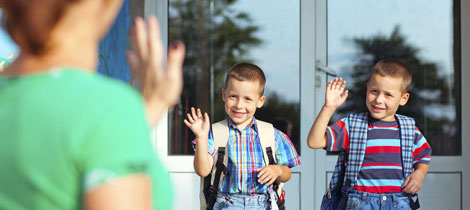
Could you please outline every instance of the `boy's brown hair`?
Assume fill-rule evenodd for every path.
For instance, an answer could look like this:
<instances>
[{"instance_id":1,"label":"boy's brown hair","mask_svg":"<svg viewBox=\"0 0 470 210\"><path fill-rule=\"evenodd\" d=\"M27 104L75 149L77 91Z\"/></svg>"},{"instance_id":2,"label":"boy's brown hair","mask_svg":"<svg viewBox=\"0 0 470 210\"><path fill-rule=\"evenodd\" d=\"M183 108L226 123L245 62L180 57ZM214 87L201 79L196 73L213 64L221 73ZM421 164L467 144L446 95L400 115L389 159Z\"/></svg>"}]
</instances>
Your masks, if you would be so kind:
<instances>
[{"instance_id":1,"label":"boy's brown hair","mask_svg":"<svg viewBox=\"0 0 470 210\"><path fill-rule=\"evenodd\" d=\"M249 81L258 82L260 86L260 95L262 96L264 93L264 88L266 81L266 80L265 76L261 68L253 64L247 63L238 63L240 64L236 64L230 68L227 74L225 82L225 89L227 89L229 79L235 79L239 81Z\"/></svg>"},{"instance_id":2,"label":"boy's brown hair","mask_svg":"<svg viewBox=\"0 0 470 210\"><path fill-rule=\"evenodd\" d=\"M373 68L371 76L370 75L369 82L372 77L372 76L377 74L383 76L387 76L395 78L401 78L402 80L402 92L404 93L408 92L408 90L412 80L412 75L407 65L397 60L389 59L385 59L375 64Z\"/></svg>"}]
</instances>

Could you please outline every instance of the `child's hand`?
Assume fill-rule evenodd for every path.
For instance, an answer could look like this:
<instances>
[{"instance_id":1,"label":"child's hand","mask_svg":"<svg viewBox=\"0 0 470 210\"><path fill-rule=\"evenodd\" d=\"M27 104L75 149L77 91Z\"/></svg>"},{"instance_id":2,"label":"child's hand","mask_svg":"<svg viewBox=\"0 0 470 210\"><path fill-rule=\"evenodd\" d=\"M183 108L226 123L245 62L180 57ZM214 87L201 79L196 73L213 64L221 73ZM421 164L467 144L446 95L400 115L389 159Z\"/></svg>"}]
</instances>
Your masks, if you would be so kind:
<instances>
[{"instance_id":1,"label":"child's hand","mask_svg":"<svg viewBox=\"0 0 470 210\"><path fill-rule=\"evenodd\" d=\"M346 81L341 78L336 78L333 80L329 81L326 88L325 101L325 106L327 107L336 109L337 108L344 103L348 95L348 90L343 90L345 89Z\"/></svg>"},{"instance_id":2,"label":"child's hand","mask_svg":"<svg viewBox=\"0 0 470 210\"><path fill-rule=\"evenodd\" d=\"M258 182L262 184L266 183L267 186L269 186L275 182L280 175L282 171L281 168L281 166L277 165L269 165L262 168L257 169L256 172L258 172L257 178L258 176Z\"/></svg>"},{"instance_id":3,"label":"child's hand","mask_svg":"<svg viewBox=\"0 0 470 210\"><path fill-rule=\"evenodd\" d=\"M203 116L200 109L197 109L197 113L193 106L191 109L191 113L187 113L187 119L184 119L184 122L188 128L190 128L195 135L198 141L201 140L205 140L207 141L210 128L210 121L209 117L207 113L204 113L204 118Z\"/></svg>"},{"instance_id":4,"label":"child's hand","mask_svg":"<svg viewBox=\"0 0 470 210\"><path fill-rule=\"evenodd\" d=\"M417 170L415 171L407 177L402 187L402 192L404 192L410 194L414 194L418 192L421 188L422 186L422 182L424 178L424 174L420 171Z\"/></svg>"}]
</instances>

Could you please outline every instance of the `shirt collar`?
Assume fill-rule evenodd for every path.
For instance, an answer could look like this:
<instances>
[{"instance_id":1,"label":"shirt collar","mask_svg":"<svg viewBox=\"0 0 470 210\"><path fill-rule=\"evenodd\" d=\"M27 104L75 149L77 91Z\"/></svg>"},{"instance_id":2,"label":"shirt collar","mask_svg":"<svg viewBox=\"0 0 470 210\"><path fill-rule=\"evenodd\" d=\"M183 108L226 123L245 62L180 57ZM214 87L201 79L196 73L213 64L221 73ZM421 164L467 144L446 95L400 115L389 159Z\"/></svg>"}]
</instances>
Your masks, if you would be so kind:
<instances>
[{"instance_id":1,"label":"shirt collar","mask_svg":"<svg viewBox=\"0 0 470 210\"><path fill-rule=\"evenodd\" d=\"M247 127L251 127L252 128L257 132L258 130L256 120L254 116L252 120L250 123ZM237 126L234 124L233 123L233 122L230 117L227 117L228 122L228 126L231 128L237 129L239 130Z\"/></svg>"}]
</instances>

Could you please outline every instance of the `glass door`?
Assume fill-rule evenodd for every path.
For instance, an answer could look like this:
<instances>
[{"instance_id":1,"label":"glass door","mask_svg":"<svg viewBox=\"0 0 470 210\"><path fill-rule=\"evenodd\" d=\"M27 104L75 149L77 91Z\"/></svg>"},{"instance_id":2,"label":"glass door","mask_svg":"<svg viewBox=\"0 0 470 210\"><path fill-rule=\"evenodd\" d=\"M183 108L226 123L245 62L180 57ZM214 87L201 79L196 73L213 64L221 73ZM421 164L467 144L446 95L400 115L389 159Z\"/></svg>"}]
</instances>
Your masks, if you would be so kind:
<instances>
[{"instance_id":1,"label":"glass door","mask_svg":"<svg viewBox=\"0 0 470 210\"><path fill-rule=\"evenodd\" d=\"M157 153L165 160L175 187L175 209L196 209L199 204L199 178L193 171L193 151L191 143L194 137L191 131L184 126L183 119L191 107L198 107L209 114L213 123L226 118L221 97L221 90L224 84L225 74L229 67L240 62L249 62L260 66L266 74L267 80L265 90L266 102L263 108L257 110L255 117L264 121L271 122L274 126L288 135L300 155L302 166L292 169L292 179L285 185L287 209L312 209L314 205L312 198L314 188L313 179L313 151L307 148L305 140L313 117L314 87L314 69L315 61L311 59L315 54L314 23L310 19L315 19L313 11L315 4L309 1L300 0L288 2L277 0L250 1L246 0L230 1L214 0L208 1L186 0L171 0L167 1L156 1L156 7L168 9L158 13L161 24L168 43L174 40L182 40L188 46L184 68L184 89L179 103L168 112L168 117L161 121L155 133Z\"/></svg>"},{"instance_id":2,"label":"glass door","mask_svg":"<svg viewBox=\"0 0 470 210\"><path fill-rule=\"evenodd\" d=\"M458 0L382 1L360 0L353 1L333 0L317 0L317 13L321 14L317 23L317 51L320 64L327 66L348 81L349 96L345 104L336 112L331 122L335 122L349 113L367 111L365 104L365 89L369 74L373 65L382 59L389 58L400 60L410 66L413 77L410 99L405 107L399 109L398 113L410 116L416 119L418 127L431 145L433 151L429 173L424 180L420 195L421 209L464 209L463 193L468 185L464 183L462 174L468 168L462 161L470 159L463 149L465 136L463 120L469 117L462 112L463 104L467 103L462 95L464 76L462 69L465 65L462 58L469 55L462 45L465 40L462 29L464 25L468 25L468 14L461 14L464 2ZM321 184L315 187L325 189L335 164L336 155L327 155L325 168L317 168L316 177ZM324 78L331 79L324 73L320 73Z\"/></svg>"}]
</instances>

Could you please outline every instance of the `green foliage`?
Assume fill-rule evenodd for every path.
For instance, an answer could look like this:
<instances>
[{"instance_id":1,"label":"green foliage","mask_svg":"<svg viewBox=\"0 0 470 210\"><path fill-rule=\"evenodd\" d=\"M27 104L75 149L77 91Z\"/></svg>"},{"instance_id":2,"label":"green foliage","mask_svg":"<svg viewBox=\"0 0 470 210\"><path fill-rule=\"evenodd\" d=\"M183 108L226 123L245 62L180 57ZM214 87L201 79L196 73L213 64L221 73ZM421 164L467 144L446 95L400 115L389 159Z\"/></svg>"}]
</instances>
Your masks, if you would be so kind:
<instances>
[{"instance_id":1,"label":"green foliage","mask_svg":"<svg viewBox=\"0 0 470 210\"><path fill-rule=\"evenodd\" d=\"M169 40L182 40L186 45L186 55L183 74L184 86L180 104L175 107L170 115L170 123L181 122L191 106L198 107L210 114L213 122L225 118L224 104L221 97L221 90L224 85L225 73L230 66L240 62L254 62L247 57L250 48L261 44L261 40L255 37L259 27L254 25L248 14L232 9L237 0L217 0L209 1L187 0L171 0L169 11ZM189 147L190 144L183 143L194 136L180 123L175 123L173 129L184 134L170 133L170 139L184 144ZM179 151L169 151L184 154L192 154L191 148L185 148L181 152L179 147L175 149ZM211 114L211 105L214 110Z\"/></svg>"}]
</instances>

